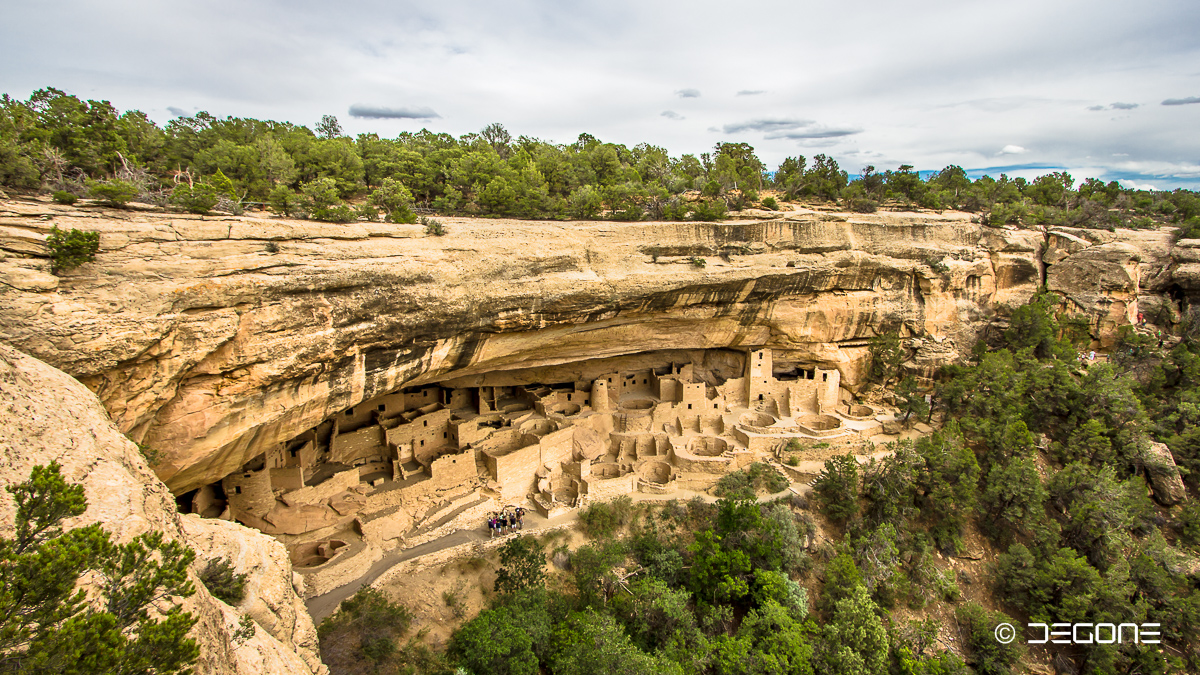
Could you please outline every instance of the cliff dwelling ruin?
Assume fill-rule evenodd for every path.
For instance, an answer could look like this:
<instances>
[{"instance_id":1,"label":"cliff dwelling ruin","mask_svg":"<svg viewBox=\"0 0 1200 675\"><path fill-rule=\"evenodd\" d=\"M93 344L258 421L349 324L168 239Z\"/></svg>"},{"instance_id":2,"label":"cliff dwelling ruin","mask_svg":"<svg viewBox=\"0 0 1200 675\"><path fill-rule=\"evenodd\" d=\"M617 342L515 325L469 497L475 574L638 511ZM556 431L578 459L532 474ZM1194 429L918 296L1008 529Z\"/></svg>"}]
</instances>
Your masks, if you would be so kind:
<instances>
[{"instance_id":1,"label":"cliff dwelling ruin","mask_svg":"<svg viewBox=\"0 0 1200 675\"><path fill-rule=\"evenodd\" d=\"M322 424L258 457L231 475L178 498L182 510L240 522L276 537L287 545L293 562L314 590L336 584L319 582L320 573L368 549L385 550L400 546L423 525L450 511L483 503L522 505L549 519L589 502L637 492L665 494L679 488L706 490L722 475L779 452L792 438L844 447L881 433L878 411L868 406L849 405L837 369L773 363L771 349L698 351L700 362L655 362L655 358L586 361L576 372L599 372L598 376L572 381L490 384L487 380L514 382L523 378L520 371L500 377L461 378L486 382L473 387L458 379L409 387L363 402L326 419Z\"/></svg>"}]
</instances>

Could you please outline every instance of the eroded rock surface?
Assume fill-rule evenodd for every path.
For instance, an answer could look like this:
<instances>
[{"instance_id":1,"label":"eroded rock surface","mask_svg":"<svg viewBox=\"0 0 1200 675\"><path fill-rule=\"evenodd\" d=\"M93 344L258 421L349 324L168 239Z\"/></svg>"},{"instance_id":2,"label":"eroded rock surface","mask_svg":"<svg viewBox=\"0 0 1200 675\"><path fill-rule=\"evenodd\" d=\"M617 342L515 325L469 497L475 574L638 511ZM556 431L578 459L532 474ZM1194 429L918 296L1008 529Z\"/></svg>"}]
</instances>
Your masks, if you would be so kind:
<instances>
[{"instance_id":1,"label":"eroded rock surface","mask_svg":"<svg viewBox=\"0 0 1200 675\"><path fill-rule=\"evenodd\" d=\"M33 466L58 461L67 480L84 485L88 506L84 514L68 523L69 528L98 522L122 543L150 530L162 531L169 539L182 540L197 551L196 571L217 556L230 559L238 572L248 574L249 592L241 607L231 607L211 596L194 575L195 595L182 601L185 608L199 619L191 634L201 647L198 672L207 674L288 673L327 673L319 659L312 622L291 583L291 568L283 546L269 537L236 524L179 515L171 492L149 469L136 445L117 430L94 395L70 376L6 346L0 345L0 433L0 484L15 484L27 479ZM16 510L10 494L0 490L0 530L11 537ZM255 636L242 642L232 637L245 613L256 621Z\"/></svg>"},{"instance_id":2,"label":"eroded rock surface","mask_svg":"<svg viewBox=\"0 0 1200 675\"><path fill-rule=\"evenodd\" d=\"M379 223L336 225L262 218L211 218L76 209L43 203L7 202L0 211L0 303L0 338L76 376L96 392L121 430L164 453L159 474L177 494L212 483L347 408L406 386L667 349L771 348L777 362L836 368L851 391L861 383L868 338L888 329L923 340L913 362L924 371L968 352L983 325L1031 296L1048 277L1073 308L1089 315L1098 340L1111 342L1117 326L1134 316L1139 298L1151 292L1168 309L1170 292L1191 292L1190 269L1164 232L1066 231L1049 239L1042 232L982 227L957 213L848 215L794 211L768 221L713 223L575 223L445 219L448 237L425 237L420 227ZM50 284L43 240L52 225L100 231L102 251L96 260Z\"/></svg>"}]
</instances>

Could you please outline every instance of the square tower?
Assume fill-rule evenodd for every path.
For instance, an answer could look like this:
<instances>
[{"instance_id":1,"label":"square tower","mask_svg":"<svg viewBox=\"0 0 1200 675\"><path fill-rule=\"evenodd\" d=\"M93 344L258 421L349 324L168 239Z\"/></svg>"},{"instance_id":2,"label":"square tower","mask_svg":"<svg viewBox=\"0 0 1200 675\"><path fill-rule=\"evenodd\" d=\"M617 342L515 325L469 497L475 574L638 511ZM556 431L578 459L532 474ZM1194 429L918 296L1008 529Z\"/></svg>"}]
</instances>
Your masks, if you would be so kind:
<instances>
[{"instance_id":1,"label":"square tower","mask_svg":"<svg viewBox=\"0 0 1200 675\"><path fill-rule=\"evenodd\" d=\"M748 352L745 377L747 390L747 407L753 407L756 402L763 401L770 397L774 381L771 350L767 348L752 350Z\"/></svg>"}]
</instances>

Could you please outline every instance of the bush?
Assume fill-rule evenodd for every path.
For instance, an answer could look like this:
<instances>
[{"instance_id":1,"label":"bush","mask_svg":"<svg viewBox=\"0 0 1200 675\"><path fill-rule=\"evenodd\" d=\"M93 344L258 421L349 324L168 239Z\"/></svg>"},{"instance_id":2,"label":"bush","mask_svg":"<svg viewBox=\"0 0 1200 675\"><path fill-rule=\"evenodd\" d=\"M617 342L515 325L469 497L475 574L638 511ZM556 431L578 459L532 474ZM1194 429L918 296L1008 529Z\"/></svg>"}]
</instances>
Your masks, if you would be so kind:
<instances>
[{"instance_id":1,"label":"bush","mask_svg":"<svg viewBox=\"0 0 1200 675\"><path fill-rule=\"evenodd\" d=\"M122 207L137 197L139 191L137 186L125 181L113 179L106 181L88 181L89 194L93 197L104 201L113 206Z\"/></svg>"},{"instance_id":2,"label":"bush","mask_svg":"<svg viewBox=\"0 0 1200 675\"><path fill-rule=\"evenodd\" d=\"M268 208L276 214L288 217L299 215L303 212L302 199L295 191L283 184L272 189L268 197Z\"/></svg>"},{"instance_id":3,"label":"bush","mask_svg":"<svg viewBox=\"0 0 1200 675\"><path fill-rule=\"evenodd\" d=\"M247 574L237 574L231 561L225 558L218 558L210 561L198 576L212 595L228 605L236 605L244 599Z\"/></svg>"},{"instance_id":4,"label":"bush","mask_svg":"<svg viewBox=\"0 0 1200 675\"><path fill-rule=\"evenodd\" d=\"M627 496L622 496L610 502L596 502L579 512L579 520L581 528L591 538L607 538L614 534L618 528L627 525L631 518L633 509L631 499Z\"/></svg>"},{"instance_id":5,"label":"bush","mask_svg":"<svg viewBox=\"0 0 1200 675\"><path fill-rule=\"evenodd\" d=\"M703 201L697 202L692 205L692 220L699 221L717 221L724 220L726 216L727 208L724 202L717 199Z\"/></svg>"},{"instance_id":6,"label":"bush","mask_svg":"<svg viewBox=\"0 0 1200 675\"><path fill-rule=\"evenodd\" d=\"M861 213L876 213L879 203L871 199L861 198L852 198L847 201L847 208L854 212Z\"/></svg>"},{"instance_id":7,"label":"bush","mask_svg":"<svg viewBox=\"0 0 1200 675\"><path fill-rule=\"evenodd\" d=\"M706 258L695 256L690 259L690 263L694 266L700 268L704 268L706 265Z\"/></svg>"},{"instance_id":8,"label":"bush","mask_svg":"<svg viewBox=\"0 0 1200 675\"><path fill-rule=\"evenodd\" d=\"M1003 644L995 638L995 628L1002 623L1007 623L1015 627L1020 625L1008 616L998 612L989 612L977 603L971 602L959 608L956 615L957 620L967 632L966 641L971 654L968 663L974 667L976 672L982 675L1008 675L1021 656L1021 649L1018 642Z\"/></svg>"},{"instance_id":9,"label":"bush","mask_svg":"<svg viewBox=\"0 0 1200 675\"><path fill-rule=\"evenodd\" d=\"M447 230L441 222L435 219L429 218L422 216L419 221L424 227L426 235L437 236L443 236L447 234Z\"/></svg>"},{"instance_id":10,"label":"bush","mask_svg":"<svg viewBox=\"0 0 1200 675\"><path fill-rule=\"evenodd\" d=\"M66 205L72 205L77 202L78 198L75 194L62 190L55 190L51 195L54 202Z\"/></svg>"},{"instance_id":11,"label":"bush","mask_svg":"<svg viewBox=\"0 0 1200 675\"><path fill-rule=\"evenodd\" d=\"M500 550L500 559L502 566L497 572L494 589L499 593L514 593L541 586L544 582L546 558L541 545L534 536L521 536L509 540Z\"/></svg>"},{"instance_id":12,"label":"bush","mask_svg":"<svg viewBox=\"0 0 1200 675\"><path fill-rule=\"evenodd\" d=\"M383 211L386 215L387 221L395 223L413 223L417 220L412 211L413 198L410 191L398 181L390 177L384 179L381 185L371 194L370 203Z\"/></svg>"},{"instance_id":13,"label":"bush","mask_svg":"<svg viewBox=\"0 0 1200 675\"><path fill-rule=\"evenodd\" d=\"M171 202L189 212L203 215L209 213L218 202L218 194L216 189L211 185L200 183L193 185L186 185L181 183L174 188L171 197Z\"/></svg>"},{"instance_id":14,"label":"bush","mask_svg":"<svg viewBox=\"0 0 1200 675\"><path fill-rule=\"evenodd\" d=\"M52 260L51 273L57 274L94 260L99 248L99 233L94 231L82 231L73 229L65 233L54 225L46 240Z\"/></svg>"},{"instance_id":15,"label":"bush","mask_svg":"<svg viewBox=\"0 0 1200 675\"><path fill-rule=\"evenodd\" d=\"M824 514L835 522L844 522L858 513L858 490L859 470L858 463L852 455L847 454L826 460L824 468L812 484L814 493L822 504Z\"/></svg>"},{"instance_id":16,"label":"bush","mask_svg":"<svg viewBox=\"0 0 1200 675\"><path fill-rule=\"evenodd\" d=\"M338 204L334 206L315 208L310 211L310 219L319 221L338 223L346 223L354 221L357 217L353 209L345 204Z\"/></svg>"},{"instance_id":17,"label":"bush","mask_svg":"<svg viewBox=\"0 0 1200 675\"><path fill-rule=\"evenodd\" d=\"M773 196L769 196L761 200L761 206L766 209L771 210L778 210L779 206L777 200Z\"/></svg>"},{"instance_id":18,"label":"bush","mask_svg":"<svg viewBox=\"0 0 1200 675\"><path fill-rule=\"evenodd\" d=\"M343 602L336 613L322 622L318 629L318 634L322 659L330 668L331 672L361 672L361 662L366 661L377 669L394 659L399 647L396 640L407 631L412 621L412 613L406 607L392 602L380 591L367 586Z\"/></svg>"},{"instance_id":19,"label":"bush","mask_svg":"<svg viewBox=\"0 0 1200 675\"><path fill-rule=\"evenodd\" d=\"M772 494L785 490L790 482L774 468L766 463L756 462L745 469L733 472L722 477L712 491L718 496L734 498L752 498L761 492Z\"/></svg>"}]
</instances>

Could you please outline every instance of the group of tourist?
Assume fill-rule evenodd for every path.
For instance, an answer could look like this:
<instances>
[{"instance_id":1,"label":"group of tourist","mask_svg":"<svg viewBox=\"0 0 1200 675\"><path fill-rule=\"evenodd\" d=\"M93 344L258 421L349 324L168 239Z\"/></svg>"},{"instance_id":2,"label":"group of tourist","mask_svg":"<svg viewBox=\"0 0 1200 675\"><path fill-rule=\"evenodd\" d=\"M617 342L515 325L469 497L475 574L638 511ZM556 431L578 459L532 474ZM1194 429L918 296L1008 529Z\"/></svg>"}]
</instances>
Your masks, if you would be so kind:
<instances>
[{"instance_id":1,"label":"group of tourist","mask_svg":"<svg viewBox=\"0 0 1200 675\"><path fill-rule=\"evenodd\" d=\"M526 511L523 507L513 507L511 511L507 508L499 512L493 512L488 520L488 525L490 533L492 537L509 533L518 529L523 529L523 517Z\"/></svg>"}]
</instances>

